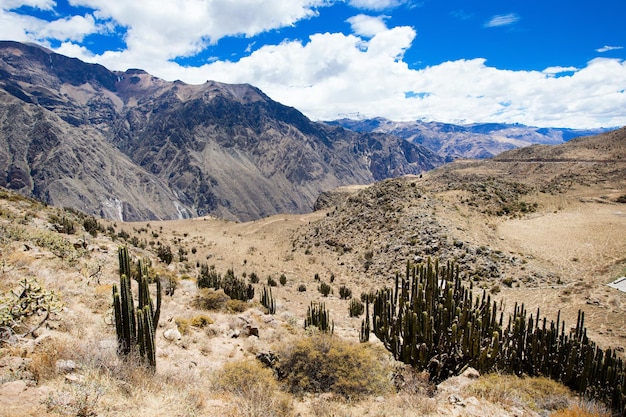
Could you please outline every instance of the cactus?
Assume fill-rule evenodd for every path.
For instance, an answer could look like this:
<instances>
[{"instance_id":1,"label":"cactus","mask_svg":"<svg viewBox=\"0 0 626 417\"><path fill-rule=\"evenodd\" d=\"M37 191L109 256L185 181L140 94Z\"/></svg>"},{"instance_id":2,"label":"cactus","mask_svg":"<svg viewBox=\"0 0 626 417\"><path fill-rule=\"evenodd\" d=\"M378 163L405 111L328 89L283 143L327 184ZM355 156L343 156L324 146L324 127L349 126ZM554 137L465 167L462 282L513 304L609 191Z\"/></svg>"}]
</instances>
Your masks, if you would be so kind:
<instances>
[{"instance_id":1,"label":"cactus","mask_svg":"<svg viewBox=\"0 0 626 417\"><path fill-rule=\"evenodd\" d=\"M267 310L269 315L270 314L275 314L276 312L276 305L274 297L273 298L271 287L270 287L268 291L268 288L264 286L263 289L261 296L261 303Z\"/></svg>"},{"instance_id":2,"label":"cactus","mask_svg":"<svg viewBox=\"0 0 626 417\"><path fill-rule=\"evenodd\" d=\"M120 247L118 251L120 266L120 286L113 284L113 300L116 330L118 345L118 353L127 357L132 351L137 351L139 355L152 369L156 369L155 338L155 332L160 316L162 290L160 280L156 279L156 288L157 300L155 308L150 293L147 275L142 275L138 281L138 306L135 308L131 287L132 279L126 273L130 271L130 263L127 247ZM142 273L147 271L144 263L138 263L138 270Z\"/></svg>"},{"instance_id":3,"label":"cactus","mask_svg":"<svg viewBox=\"0 0 626 417\"><path fill-rule=\"evenodd\" d=\"M329 317L329 313L326 309L324 303L316 304L312 302L311 303L307 310L307 316L304 323L304 327L305 329L311 326L317 327L321 331L327 333L334 333L334 322L331 321Z\"/></svg>"},{"instance_id":4,"label":"cactus","mask_svg":"<svg viewBox=\"0 0 626 417\"><path fill-rule=\"evenodd\" d=\"M365 343L369 341L371 327L370 326L369 303L369 299L366 299L366 306L365 308L366 312L366 316L364 320L363 318L361 325L361 329L359 337L359 341L362 343Z\"/></svg>"},{"instance_id":5,"label":"cactus","mask_svg":"<svg viewBox=\"0 0 626 417\"><path fill-rule=\"evenodd\" d=\"M423 370L428 370L432 381L438 382L459 372L469 365L484 373L493 370L520 375L544 375L560 382L583 395L604 401L619 413L626 408L626 370L622 361L612 349L602 350L587 337L584 312L579 311L576 326L567 335L559 313L555 322L540 317L540 311L528 315L524 305L516 304L505 328L502 310L484 290L480 296L474 296L471 288L465 288L457 268L451 263L440 267L437 259L433 264L429 259L426 265L407 265L404 279L397 274L394 287L378 290L373 301L373 331L395 358ZM362 335L364 336L365 321L362 325Z\"/></svg>"}]
</instances>

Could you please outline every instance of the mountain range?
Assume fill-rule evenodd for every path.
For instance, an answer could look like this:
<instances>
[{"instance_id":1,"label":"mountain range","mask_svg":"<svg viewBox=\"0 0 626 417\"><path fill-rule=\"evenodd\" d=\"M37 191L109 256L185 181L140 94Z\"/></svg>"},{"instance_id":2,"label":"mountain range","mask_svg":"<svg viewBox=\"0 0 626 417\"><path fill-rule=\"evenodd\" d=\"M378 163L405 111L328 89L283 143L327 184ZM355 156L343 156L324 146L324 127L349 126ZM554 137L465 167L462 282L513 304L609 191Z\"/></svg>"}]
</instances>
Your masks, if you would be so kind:
<instances>
[{"instance_id":1,"label":"mountain range","mask_svg":"<svg viewBox=\"0 0 626 417\"><path fill-rule=\"evenodd\" d=\"M416 121L401 122L380 118L357 120L346 118L327 122L329 125L340 126L359 132L375 132L395 135L415 144L422 145L434 151L448 162L460 158L484 159L493 157L505 151L535 144L545 144L554 145L563 143L577 137L595 135L613 129L579 129L557 128L541 128L516 124L494 123L479 123L464 125L457 125L438 122Z\"/></svg>"},{"instance_id":2,"label":"mountain range","mask_svg":"<svg viewBox=\"0 0 626 417\"><path fill-rule=\"evenodd\" d=\"M212 215L232 220L246 221L282 212L296 213L310 211L319 193L343 185L368 183L395 176L420 173L443 164L443 159L425 147L415 145L395 136L379 133L362 133L311 121L295 109L273 101L258 89L248 85L231 85L210 81L200 85L189 85L180 81L168 82L137 69L119 72L54 53L39 46L6 41L0 44L0 185L57 206L71 207L107 218L125 220L168 219Z\"/></svg>"},{"instance_id":3,"label":"mountain range","mask_svg":"<svg viewBox=\"0 0 626 417\"><path fill-rule=\"evenodd\" d=\"M246 84L235 85L209 81L199 85L165 81L138 69L115 71L58 54L36 45L2 41L0 47L0 185L56 206L69 207L106 218L126 221L186 218L210 215L230 220L247 221L281 213L303 213L313 210L317 197L340 186L364 184L408 174L419 174L459 158L488 158L509 149L535 144L558 144L577 136L593 134L601 130L541 129L519 125L483 124L462 126L432 122L395 122L383 119L313 122L297 110L274 101L257 88Z\"/></svg>"}]
</instances>

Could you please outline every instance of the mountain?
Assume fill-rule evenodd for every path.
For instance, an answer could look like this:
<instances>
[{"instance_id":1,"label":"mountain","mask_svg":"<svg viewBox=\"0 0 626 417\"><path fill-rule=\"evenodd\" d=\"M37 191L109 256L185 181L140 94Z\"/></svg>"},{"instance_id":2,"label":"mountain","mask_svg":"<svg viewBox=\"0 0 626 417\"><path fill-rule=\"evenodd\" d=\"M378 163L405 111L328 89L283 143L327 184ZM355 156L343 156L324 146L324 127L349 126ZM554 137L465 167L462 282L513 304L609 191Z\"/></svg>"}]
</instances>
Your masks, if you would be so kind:
<instances>
[{"instance_id":1,"label":"mountain","mask_svg":"<svg viewBox=\"0 0 626 417\"><path fill-rule=\"evenodd\" d=\"M415 145L394 136L375 132L362 133L311 121L295 109L273 101L258 89L248 85L231 85L210 81L200 85L189 85L180 81L168 82L137 69L118 72L57 54L38 46L5 41L0 43L0 185L54 205L70 207L112 219L135 220L184 218L210 214L223 218L245 221L283 212L298 213L309 211L320 193L342 185L362 184L405 174L416 174L441 165L444 160L424 147Z\"/></svg>"},{"instance_id":2,"label":"mountain","mask_svg":"<svg viewBox=\"0 0 626 417\"><path fill-rule=\"evenodd\" d=\"M534 144L559 144L576 137L594 135L609 130L603 129L539 128L516 124L487 123L463 125L458 125L435 122L412 121L408 122L396 122L383 118L361 120L343 119L325 122L333 126L341 126L359 132L375 132L393 134L415 144L423 145L449 161L459 158L470 158L479 159L490 158L504 151Z\"/></svg>"}]
</instances>

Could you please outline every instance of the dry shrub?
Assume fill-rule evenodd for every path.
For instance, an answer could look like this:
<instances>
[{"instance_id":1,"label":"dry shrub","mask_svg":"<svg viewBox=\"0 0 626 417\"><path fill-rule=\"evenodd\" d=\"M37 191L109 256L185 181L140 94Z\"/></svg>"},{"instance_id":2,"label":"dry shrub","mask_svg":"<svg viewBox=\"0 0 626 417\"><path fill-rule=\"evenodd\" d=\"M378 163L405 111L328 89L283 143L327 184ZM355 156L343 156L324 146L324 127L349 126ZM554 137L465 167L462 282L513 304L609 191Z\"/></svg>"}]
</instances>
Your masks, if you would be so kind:
<instances>
[{"instance_id":1,"label":"dry shrub","mask_svg":"<svg viewBox=\"0 0 626 417\"><path fill-rule=\"evenodd\" d=\"M222 289L216 290L209 288L204 288L199 289L197 297L196 295L195 303L196 307L207 310L218 310L222 309L230 298L226 295Z\"/></svg>"},{"instance_id":2,"label":"dry shrub","mask_svg":"<svg viewBox=\"0 0 626 417\"><path fill-rule=\"evenodd\" d=\"M561 409L568 406L573 396L571 391L563 385L546 377L519 377L512 375L489 374L482 377L476 382L467 388L473 395L479 396L495 403L506 404L516 406L526 406L536 410L554 410Z\"/></svg>"},{"instance_id":3,"label":"dry shrub","mask_svg":"<svg viewBox=\"0 0 626 417\"><path fill-rule=\"evenodd\" d=\"M71 359L75 352L75 345L66 340L62 340L52 337L46 337L36 344L31 355L31 359L29 369L38 383L54 378L57 374L57 369L56 365L58 360L62 360Z\"/></svg>"},{"instance_id":4,"label":"dry shrub","mask_svg":"<svg viewBox=\"0 0 626 417\"><path fill-rule=\"evenodd\" d=\"M189 334L191 325L189 319L185 318L177 318L175 320L175 324L177 325L178 331L182 334L180 335L185 335Z\"/></svg>"},{"instance_id":5,"label":"dry shrub","mask_svg":"<svg viewBox=\"0 0 626 417\"><path fill-rule=\"evenodd\" d=\"M243 360L226 363L223 368L214 375L214 388L234 395L233 415L245 417L285 417L293 415L293 405L290 398L278 390L278 384L275 379L273 371L263 366L258 362L253 360Z\"/></svg>"},{"instance_id":6,"label":"dry shrub","mask_svg":"<svg viewBox=\"0 0 626 417\"><path fill-rule=\"evenodd\" d=\"M247 302L239 300L233 299L229 299L226 303L226 310L230 312L237 313L246 311L250 306Z\"/></svg>"},{"instance_id":7,"label":"dry shrub","mask_svg":"<svg viewBox=\"0 0 626 417\"><path fill-rule=\"evenodd\" d=\"M213 319L209 316L205 314L202 314L195 316L190 319L190 324L195 327L202 328L214 323Z\"/></svg>"},{"instance_id":8,"label":"dry shrub","mask_svg":"<svg viewBox=\"0 0 626 417\"><path fill-rule=\"evenodd\" d=\"M551 414L551 417L610 417L611 413L602 407L601 407L596 404L590 404L575 404Z\"/></svg>"},{"instance_id":9,"label":"dry shrub","mask_svg":"<svg viewBox=\"0 0 626 417\"><path fill-rule=\"evenodd\" d=\"M314 334L309 337L301 338L285 346L279 354L280 360L279 372L283 377L290 391L295 393L312 392L331 392L353 400L369 395L377 395L390 392L393 388L389 376L391 372L390 367L384 365L385 361L381 360L384 353L375 351L370 345L348 342L333 336L321 334Z\"/></svg>"}]
</instances>

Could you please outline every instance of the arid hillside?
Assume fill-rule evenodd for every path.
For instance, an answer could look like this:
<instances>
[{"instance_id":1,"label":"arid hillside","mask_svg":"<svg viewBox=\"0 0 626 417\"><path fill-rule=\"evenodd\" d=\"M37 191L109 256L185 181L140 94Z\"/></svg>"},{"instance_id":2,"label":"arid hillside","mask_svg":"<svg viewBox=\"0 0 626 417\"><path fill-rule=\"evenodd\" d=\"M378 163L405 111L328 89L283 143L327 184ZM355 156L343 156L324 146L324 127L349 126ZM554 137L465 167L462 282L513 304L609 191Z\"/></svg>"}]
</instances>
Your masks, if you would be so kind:
<instances>
[{"instance_id":1,"label":"arid hillside","mask_svg":"<svg viewBox=\"0 0 626 417\"><path fill-rule=\"evenodd\" d=\"M253 222L236 223L209 217L163 222L115 223L56 208L2 190L0 202L0 285L4 306L20 294L33 294L32 300L44 299L43 307L5 323L0 351L0 415L43 415L118 416L143 414L193 416L326 416L341 415L526 416L553 415L578 403L564 387L545 379L467 373L434 386L423 376L394 361L373 335L368 343L358 343L362 317L349 317L350 300L340 297L342 286L352 291L352 298L392 283L396 271L404 271L407 260L414 263L436 258L457 263L466 281L500 299L508 312L517 301L551 319L559 312L568 326L575 326L578 309L585 310L588 335L603 348L614 348L622 357L626 331L626 294L605 285L626 272L626 165L623 153L626 131L574 141L556 148L534 147L513 151L491 161L460 161L428 173L343 189L321 196L315 212L299 215L276 215ZM119 281L117 247L128 245L132 259L149 258L152 271L173 294L164 296L156 335L157 367L154 375L133 362L117 358L115 328L112 322L111 286ZM361 364L327 371L341 389L308 388L303 377L300 385L290 384L290 377L277 378L254 358L276 355L285 367L299 352L320 367L340 363ZM253 301L239 302L196 288L203 263L223 275L230 269L255 288ZM332 338L303 327L310 302L323 302L335 324ZM277 313L270 315L260 303L261 292L272 281ZM318 289L325 282L333 291L325 298Z\"/></svg>"}]
</instances>

